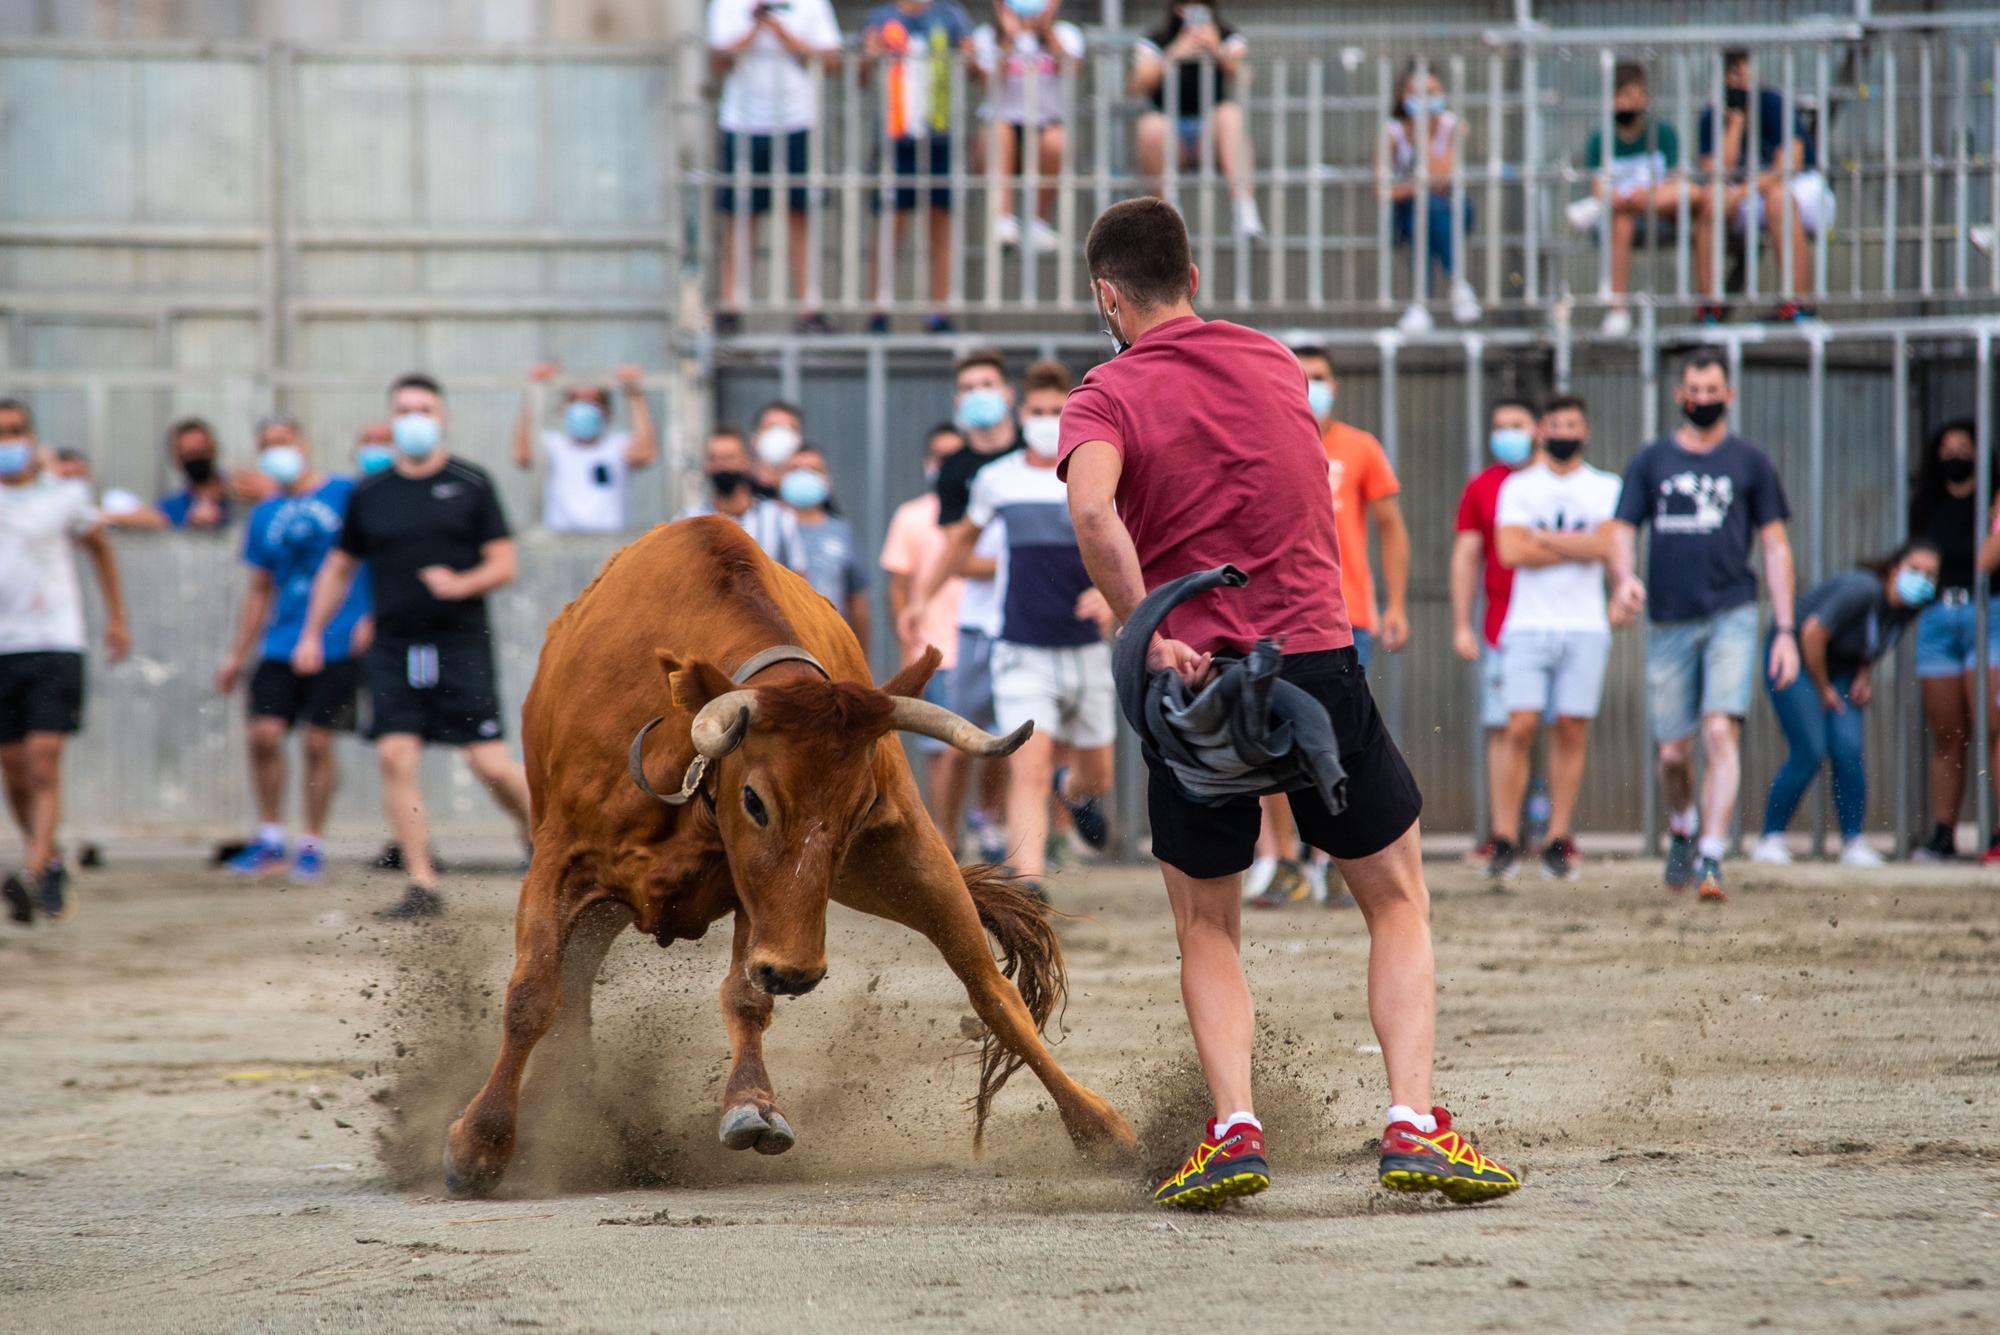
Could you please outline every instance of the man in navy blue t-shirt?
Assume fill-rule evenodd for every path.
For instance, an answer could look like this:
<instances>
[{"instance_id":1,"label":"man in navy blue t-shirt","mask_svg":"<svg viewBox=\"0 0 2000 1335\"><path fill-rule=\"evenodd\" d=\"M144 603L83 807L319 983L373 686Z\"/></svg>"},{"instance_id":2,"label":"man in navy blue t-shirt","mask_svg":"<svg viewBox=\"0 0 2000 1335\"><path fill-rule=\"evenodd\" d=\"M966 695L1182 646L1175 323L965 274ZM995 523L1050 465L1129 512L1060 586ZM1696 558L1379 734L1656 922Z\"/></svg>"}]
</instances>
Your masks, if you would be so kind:
<instances>
[{"instance_id":1,"label":"man in navy blue t-shirt","mask_svg":"<svg viewBox=\"0 0 2000 1335\"><path fill-rule=\"evenodd\" d=\"M304 724L304 773L300 838L290 874L295 881L314 882L324 869L323 828L336 785L333 734L354 728L359 672L358 655L371 634L369 583L359 577L321 636L325 667L311 676L297 674L290 661L306 622L314 578L340 536L354 480L324 475L312 467L305 439L296 432L273 436L259 449L258 470L278 488L278 494L252 509L246 528L242 557L251 571L234 642L216 677L217 690L229 694L241 679L254 643L260 656L248 685L250 772L259 825L255 839L229 863L230 870L248 876L281 867L288 861L282 810L286 772L284 741L294 724Z\"/></svg>"},{"instance_id":2,"label":"man in navy blue t-shirt","mask_svg":"<svg viewBox=\"0 0 2000 1335\"><path fill-rule=\"evenodd\" d=\"M1650 524L1648 587L1632 576L1622 581L1613 598L1626 615L1648 606L1647 679L1651 730L1658 745L1663 800L1670 814L1670 841L1664 880L1677 891L1699 879L1703 899L1724 898L1721 865L1738 794L1740 733L1758 670L1757 576L1748 559L1754 538L1760 547L1775 620L1767 670L1782 690L1799 672L1792 557L1785 528L1789 510L1779 476L1761 448L1731 433L1726 417L1734 396L1723 357L1709 348L1692 353L1683 367L1676 396L1685 419L1675 432L1643 447L1628 466L1613 526L1624 569L1632 569L1638 527ZM1692 766L1696 730L1700 731L1708 765L1697 809Z\"/></svg>"}]
</instances>

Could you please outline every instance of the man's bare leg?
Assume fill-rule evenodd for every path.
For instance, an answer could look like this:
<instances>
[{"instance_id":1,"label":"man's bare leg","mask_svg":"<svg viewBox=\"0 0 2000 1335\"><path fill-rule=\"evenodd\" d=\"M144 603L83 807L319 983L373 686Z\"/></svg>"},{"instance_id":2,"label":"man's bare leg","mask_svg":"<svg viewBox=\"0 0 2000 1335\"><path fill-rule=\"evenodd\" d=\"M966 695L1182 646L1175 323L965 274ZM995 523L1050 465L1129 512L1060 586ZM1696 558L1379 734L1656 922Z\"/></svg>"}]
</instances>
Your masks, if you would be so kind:
<instances>
[{"instance_id":1,"label":"man's bare leg","mask_svg":"<svg viewBox=\"0 0 2000 1335\"><path fill-rule=\"evenodd\" d=\"M384 812L402 852L404 868L412 884L432 891L436 886L436 873L430 856L426 813L419 779L422 739L413 733L391 733L379 738L376 745L381 782Z\"/></svg>"},{"instance_id":2,"label":"man's bare leg","mask_svg":"<svg viewBox=\"0 0 2000 1335\"><path fill-rule=\"evenodd\" d=\"M1382 1050L1391 1103L1426 1112L1431 1108L1436 1019L1435 968L1430 929L1428 892L1422 869L1420 827L1415 822L1394 843L1365 858L1336 860L1369 930L1368 1003L1371 1023Z\"/></svg>"},{"instance_id":3,"label":"man's bare leg","mask_svg":"<svg viewBox=\"0 0 2000 1335\"><path fill-rule=\"evenodd\" d=\"M1250 1071L1254 1008L1240 959L1242 874L1198 880L1164 863L1162 869L1173 913L1181 960L1180 975L1183 1000L1217 1119L1253 1110Z\"/></svg>"},{"instance_id":4,"label":"man's bare leg","mask_svg":"<svg viewBox=\"0 0 2000 1335\"><path fill-rule=\"evenodd\" d=\"M1740 780L1740 721L1727 714L1708 714L1703 717L1701 727L1706 766L1702 790L1702 834L1705 842L1711 840L1727 841L1737 802Z\"/></svg>"}]
</instances>

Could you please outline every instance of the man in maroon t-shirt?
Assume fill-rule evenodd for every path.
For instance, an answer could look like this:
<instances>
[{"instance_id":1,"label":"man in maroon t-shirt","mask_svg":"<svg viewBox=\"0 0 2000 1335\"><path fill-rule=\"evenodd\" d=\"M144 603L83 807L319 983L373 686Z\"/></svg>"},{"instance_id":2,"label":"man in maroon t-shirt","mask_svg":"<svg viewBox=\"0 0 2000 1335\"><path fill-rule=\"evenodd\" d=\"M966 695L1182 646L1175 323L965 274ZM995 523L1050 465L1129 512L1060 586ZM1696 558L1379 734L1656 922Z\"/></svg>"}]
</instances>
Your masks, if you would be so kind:
<instances>
[{"instance_id":1,"label":"man in maroon t-shirt","mask_svg":"<svg viewBox=\"0 0 2000 1335\"><path fill-rule=\"evenodd\" d=\"M1077 538L1092 579L1122 623L1150 589L1190 572L1233 562L1251 577L1247 588L1210 592L1175 609L1148 650L1148 664L1200 685L1219 656L1241 655L1266 635L1283 641L1282 675L1314 695L1329 711L1349 778L1347 807L1336 816L1309 790L1289 794L1301 838L1334 856L1370 930L1369 1004L1388 1073L1390 1104L1379 1170L1385 1187L1442 1191L1454 1200L1488 1199L1517 1189L1518 1179L1459 1137L1446 1110L1430 1106L1435 1033L1434 968L1417 820L1422 796L1375 708L1356 658L1342 594L1327 462L1299 367L1283 344L1249 329L1196 316L1191 304L1198 282L1181 216L1164 201L1144 197L1115 204L1095 221L1086 243L1086 260L1099 310L1120 354L1091 371L1064 406L1060 460ZM1268 1187L1269 1169L1251 1099L1252 1002L1240 959L1241 881L1253 857L1261 810L1254 796L1211 805L1188 798L1163 766L1150 768L1148 796L1154 855L1161 861L1180 946L1183 999L1216 1112L1195 1152L1154 1194L1160 1204L1207 1206Z\"/></svg>"},{"instance_id":2,"label":"man in maroon t-shirt","mask_svg":"<svg viewBox=\"0 0 2000 1335\"><path fill-rule=\"evenodd\" d=\"M1485 733L1489 813L1497 809L1502 739L1508 714L1501 692L1499 636L1506 614L1514 570L1498 561L1495 534L1499 487L1534 456L1537 419L1534 408L1523 399L1510 397L1497 400L1489 411L1489 445L1496 461L1467 481L1459 502L1449 574L1454 650L1463 661L1481 663L1481 723ZM1475 633L1471 620L1475 593L1483 586L1485 596L1482 629ZM1492 853L1491 831L1472 857L1483 866Z\"/></svg>"}]
</instances>

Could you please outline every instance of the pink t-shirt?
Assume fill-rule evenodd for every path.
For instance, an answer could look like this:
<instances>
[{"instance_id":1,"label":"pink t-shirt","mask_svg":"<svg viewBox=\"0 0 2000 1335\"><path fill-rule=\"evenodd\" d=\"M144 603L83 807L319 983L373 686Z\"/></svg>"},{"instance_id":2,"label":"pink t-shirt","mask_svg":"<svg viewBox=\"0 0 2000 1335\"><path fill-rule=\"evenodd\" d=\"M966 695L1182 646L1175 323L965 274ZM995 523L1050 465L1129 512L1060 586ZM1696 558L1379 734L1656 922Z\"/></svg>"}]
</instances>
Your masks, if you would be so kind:
<instances>
[{"instance_id":1,"label":"pink t-shirt","mask_svg":"<svg viewBox=\"0 0 2000 1335\"><path fill-rule=\"evenodd\" d=\"M1148 590L1186 574L1232 562L1251 576L1247 588L1215 590L1178 607L1162 632L1201 651L1247 652L1261 636L1280 637L1287 655L1345 647L1354 642L1344 603L1327 462L1298 363L1283 345L1264 334L1230 323L1183 316L1150 329L1122 354L1090 371L1063 407L1060 441L1063 475L1071 452L1086 441L1104 440L1119 450L1124 462L1116 496L1119 514L1132 536Z\"/></svg>"},{"instance_id":2,"label":"pink t-shirt","mask_svg":"<svg viewBox=\"0 0 2000 1335\"><path fill-rule=\"evenodd\" d=\"M910 576L913 584L920 583L942 558L949 540L938 524L939 502L934 491L900 505L893 515L878 562L884 572ZM945 582L927 605L921 627L923 638L942 652L941 671L955 666L959 610L964 581L955 577ZM905 653L905 665L916 657L916 653Z\"/></svg>"}]
</instances>

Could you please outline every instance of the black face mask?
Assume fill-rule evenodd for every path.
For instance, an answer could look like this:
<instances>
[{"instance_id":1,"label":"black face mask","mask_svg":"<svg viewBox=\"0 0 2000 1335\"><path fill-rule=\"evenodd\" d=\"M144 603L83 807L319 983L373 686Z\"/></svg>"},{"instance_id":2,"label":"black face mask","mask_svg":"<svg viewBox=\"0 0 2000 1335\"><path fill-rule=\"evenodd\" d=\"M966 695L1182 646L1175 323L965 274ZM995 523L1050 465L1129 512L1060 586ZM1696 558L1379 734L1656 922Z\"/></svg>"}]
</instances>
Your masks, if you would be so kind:
<instances>
[{"instance_id":1,"label":"black face mask","mask_svg":"<svg viewBox=\"0 0 2000 1335\"><path fill-rule=\"evenodd\" d=\"M1543 447L1550 457L1558 461L1567 461L1579 454L1585 444L1582 438L1557 437L1544 437Z\"/></svg>"},{"instance_id":2,"label":"black face mask","mask_svg":"<svg viewBox=\"0 0 2000 1335\"><path fill-rule=\"evenodd\" d=\"M1692 425L1699 429L1706 430L1721 420L1726 411L1726 404L1718 403L1699 404L1683 403L1680 408L1684 416Z\"/></svg>"},{"instance_id":3,"label":"black face mask","mask_svg":"<svg viewBox=\"0 0 2000 1335\"><path fill-rule=\"evenodd\" d=\"M1644 114L1641 110L1619 110L1614 113L1614 119L1620 127L1629 128L1640 123Z\"/></svg>"},{"instance_id":4,"label":"black face mask","mask_svg":"<svg viewBox=\"0 0 2000 1335\"><path fill-rule=\"evenodd\" d=\"M181 461L181 467L190 484L197 486L204 485L213 480L216 474L215 459L209 456L198 456Z\"/></svg>"},{"instance_id":5,"label":"black face mask","mask_svg":"<svg viewBox=\"0 0 2000 1335\"><path fill-rule=\"evenodd\" d=\"M1729 109L1741 111L1747 109L1749 98L1749 90L1740 88L1726 88L1725 93L1725 104Z\"/></svg>"},{"instance_id":6,"label":"black face mask","mask_svg":"<svg viewBox=\"0 0 2000 1335\"><path fill-rule=\"evenodd\" d=\"M733 470L719 470L708 473L708 481L711 488L718 497L730 496L738 492L750 482L749 475L745 472Z\"/></svg>"},{"instance_id":7,"label":"black face mask","mask_svg":"<svg viewBox=\"0 0 2000 1335\"><path fill-rule=\"evenodd\" d=\"M1976 472L1976 459L1964 457L1950 457L1942 460L1941 469L1943 476L1949 483L1961 484L1973 478Z\"/></svg>"}]
</instances>

